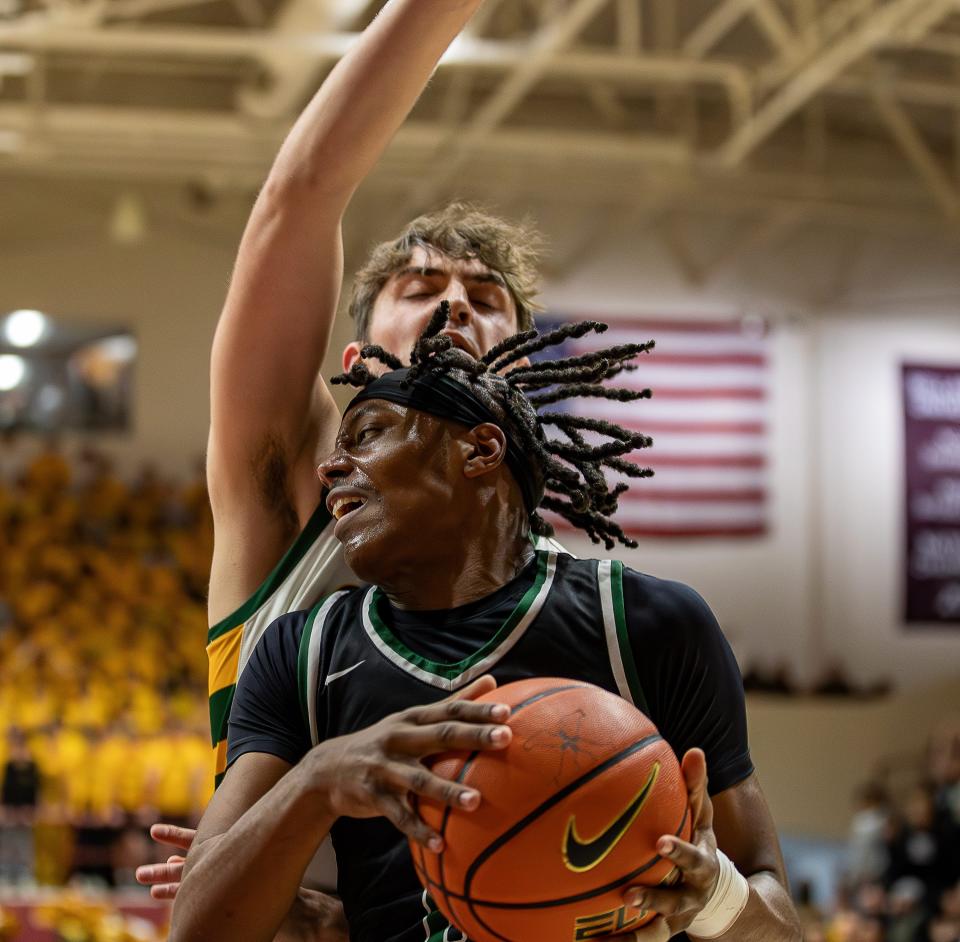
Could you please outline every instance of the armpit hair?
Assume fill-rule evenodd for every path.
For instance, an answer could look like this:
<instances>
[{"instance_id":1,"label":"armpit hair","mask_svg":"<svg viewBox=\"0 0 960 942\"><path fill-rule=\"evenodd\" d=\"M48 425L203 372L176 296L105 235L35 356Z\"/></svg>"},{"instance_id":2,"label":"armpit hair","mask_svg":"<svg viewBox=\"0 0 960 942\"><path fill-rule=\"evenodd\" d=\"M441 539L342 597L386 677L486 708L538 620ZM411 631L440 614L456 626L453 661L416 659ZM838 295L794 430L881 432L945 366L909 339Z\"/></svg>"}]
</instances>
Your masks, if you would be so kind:
<instances>
[{"instance_id":1,"label":"armpit hair","mask_svg":"<svg viewBox=\"0 0 960 942\"><path fill-rule=\"evenodd\" d=\"M291 482L291 462L282 442L276 435L266 435L258 449L251 458L251 470L257 487L258 495L268 509L278 514L284 529L295 535L299 529L299 520L295 507Z\"/></svg>"}]
</instances>

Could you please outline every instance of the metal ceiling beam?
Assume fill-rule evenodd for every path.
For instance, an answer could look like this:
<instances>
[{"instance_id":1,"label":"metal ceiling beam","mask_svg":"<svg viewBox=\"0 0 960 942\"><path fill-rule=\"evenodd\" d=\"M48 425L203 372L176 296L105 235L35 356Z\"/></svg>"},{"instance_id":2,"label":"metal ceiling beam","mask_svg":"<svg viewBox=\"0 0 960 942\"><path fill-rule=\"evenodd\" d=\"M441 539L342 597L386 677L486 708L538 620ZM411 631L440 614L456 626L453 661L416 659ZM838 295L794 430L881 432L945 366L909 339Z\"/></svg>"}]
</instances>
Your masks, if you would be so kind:
<instances>
[{"instance_id":1,"label":"metal ceiling beam","mask_svg":"<svg viewBox=\"0 0 960 942\"><path fill-rule=\"evenodd\" d=\"M467 114L474 82L474 75L471 69L461 68L453 73L442 107L442 119L452 126L458 126ZM475 39L482 35L504 0L488 0L477 11L468 23L464 31L441 59L441 65L452 65L459 52L457 46L465 39Z\"/></svg>"},{"instance_id":2,"label":"metal ceiling beam","mask_svg":"<svg viewBox=\"0 0 960 942\"><path fill-rule=\"evenodd\" d=\"M470 126L463 135L458 135L459 149L464 151L473 140L498 126L530 89L552 65L556 64L555 56L564 51L593 17L610 0L575 0L566 11L552 20L527 44L523 53L517 56L510 74L474 114Z\"/></svg>"},{"instance_id":3,"label":"metal ceiling beam","mask_svg":"<svg viewBox=\"0 0 960 942\"><path fill-rule=\"evenodd\" d=\"M177 112L154 113L146 123L137 109L70 107L50 107L39 131L28 107L5 105L0 108L0 126L22 137L25 151L0 157L0 168L31 161L37 165L96 166L101 176L123 166L164 167L163 177L208 176L255 186L261 181L286 130L284 125L252 123L235 117ZM694 156L683 141L624 134L499 128L481 140L471 154L480 163L496 160L519 162L538 171L529 181L554 169L561 174L574 165L582 169L587 193L593 186L621 188L624 198L631 199L631 192L671 186L678 178L715 192L722 190L742 199L769 199L780 193L813 208L823 204L875 204L915 211L924 209L925 193L913 181L901 182L889 177L832 178L778 169L774 172L745 171L734 179L712 167L696 166ZM438 124L407 122L384 159L389 171L410 179L421 177L425 159L445 137L448 129Z\"/></svg>"},{"instance_id":4,"label":"metal ceiling beam","mask_svg":"<svg viewBox=\"0 0 960 942\"><path fill-rule=\"evenodd\" d=\"M758 69L757 80L758 93L779 87L796 72L800 65L816 57L833 42L856 28L857 23L874 14L880 0L831 0L814 20L809 20L810 10L806 14L801 34L805 49L805 56L800 60L777 58Z\"/></svg>"},{"instance_id":5,"label":"metal ceiling beam","mask_svg":"<svg viewBox=\"0 0 960 942\"><path fill-rule=\"evenodd\" d=\"M100 4L98 20L102 21L107 18L112 22L137 19L159 13L167 13L179 10L191 9L210 5L220 0L110 0L109 4L105 2Z\"/></svg>"},{"instance_id":6,"label":"metal ceiling beam","mask_svg":"<svg viewBox=\"0 0 960 942\"><path fill-rule=\"evenodd\" d=\"M511 72L474 113L469 124L442 142L443 153L442 170L416 188L411 196L407 206L415 210L430 203L455 177L470 152L502 122L543 75L556 55L567 48L602 7L608 4L610 0L574 0L564 12L548 21L528 43L526 52L514 66Z\"/></svg>"},{"instance_id":7,"label":"metal ceiling beam","mask_svg":"<svg viewBox=\"0 0 960 942\"><path fill-rule=\"evenodd\" d=\"M896 79L890 78L885 80L885 92L895 100L910 105L920 105L947 108L960 111L960 81L949 82L924 79L905 78ZM824 94L831 97L837 96L870 99L874 93L876 84L876 77L866 73L860 74L851 72L836 79L824 89Z\"/></svg>"},{"instance_id":8,"label":"metal ceiling beam","mask_svg":"<svg viewBox=\"0 0 960 942\"><path fill-rule=\"evenodd\" d=\"M674 186L702 201L718 191L733 200L761 200L760 215L788 218L802 206L865 218L872 202L889 215L905 212L938 220L929 193L951 218L960 202L957 187L902 105L934 105L951 111L946 120L960 129L960 86L923 75L899 49L927 49L960 60L960 41L951 33L929 33L960 0L780 0L715 0L707 17L672 51L673 16L686 23L689 0L663 0L655 7L636 0L556 0L538 5L542 27L529 37L530 22L496 20L497 40L465 33L441 61L449 90L436 120L405 126L384 162L381 181L428 201L470 161L465 187L483 187L509 162L518 181L567 201L576 198L559 182L565 171L584 177L584 203L591 192L612 200L615 186L632 199L638 190ZM57 164L83 172L152 174L172 179L201 175L257 186L293 116L329 67L357 40L367 0L289 0L273 29L231 29L191 24L118 23L159 12L203 6L209 0L89 0L0 22L0 49L38 67L25 72L31 83L27 100L0 108L0 169L37 167L54 174ZM856 97L873 102L876 78L856 61L881 48L891 71L876 113L917 173L913 176L892 148L861 152L873 175L864 181L828 179L820 166L787 152L785 166L799 169L774 178L743 167L744 158L764 144L757 166L773 166L782 150L773 132L811 102L829 118L849 113ZM249 76L251 63L267 67L275 82L264 91L244 88L231 112L208 113L50 105L46 100L44 61L84 78L96 74L98 97L115 71L152 73L170 70L199 84L213 67L237 84ZM605 133L584 130L598 119L587 113L581 130L564 126L565 115L585 115L582 103L549 117L549 126L537 131L503 126L512 109L537 107L540 80L558 79L577 96L577 82L608 123ZM646 137L626 132L640 113L636 92L678 104L658 127L671 133ZM747 15L760 29L746 55L707 55ZM606 2L613 8L601 45L577 46L574 39ZM850 157L835 121L822 122L824 152ZM699 121L696 136L680 140L679 104L688 105ZM697 142L727 132L727 120L734 128L718 152L697 151ZM441 167L447 178L424 180L423 165ZM478 87L495 89L477 110ZM325 30L317 19L328 7L333 18ZM153 100L156 78L142 85ZM450 128L468 121L454 136ZM659 11L646 23L641 15Z\"/></svg>"},{"instance_id":9,"label":"metal ceiling beam","mask_svg":"<svg viewBox=\"0 0 960 942\"><path fill-rule=\"evenodd\" d=\"M875 107L901 150L928 188L932 196L948 218L953 219L960 217L960 194L950 177L932 153L921 135L900 104L879 83L874 87L873 96Z\"/></svg>"},{"instance_id":10,"label":"metal ceiling beam","mask_svg":"<svg viewBox=\"0 0 960 942\"><path fill-rule=\"evenodd\" d=\"M29 53L55 52L141 59L172 57L221 61L248 59L267 63L279 78L270 91L241 93L239 104L245 113L261 119L278 119L293 115L313 88L319 70L334 63L360 37L357 33L320 32L303 28L312 8L311 0L295 0L285 29L265 32L206 29L191 32L167 28L62 29L46 26L0 25L0 44ZM600 79L629 84L660 83L686 85L698 82L723 85L735 120L745 119L751 109L751 90L747 70L733 63L693 60L671 55L628 56L615 53L578 52L557 54L566 41L558 22L578 23L575 17L553 23L532 53L528 44L463 36L438 67L459 74L479 70L513 72L474 118L476 126L496 124L521 99L540 76L572 76L587 81ZM608 0L583 0L574 10L587 11L587 18ZM458 88L457 107L447 117L462 115L469 88Z\"/></svg>"},{"instance_id":11,"label":"metal ceiling beam","mask_svg":"<svg viewBox=\"0 0 960 942\"><path fill-rule=\"evenodd\" d=\"M205 58L242 57L259 57L271 51L284 54L301 53L319 59L339 58L360 35L349 33L322 33L315 30L305 33L283 33L215 28L137 27L97 28L65 27L47 22L20 22L0 24L0 43L7 49L37 52L65 52L73 54L139 56L145 55Z\"/></svg>"},{"instance_id":12,"label":"metal ceiling beam","mask_svg":"<svg viewBox=\"0 0 960 942\"><path fill-rule=\"evenodd\" d=\"M682 48L685 53L700 59L733 30L744 17L749 14L772 46L786 60L795 59L802 50L804 43L771 0L724 0L712 10L684 40Z\"/></svg>"},{"instance_id":13,"label":"metal ceiling beam","mask_svg":"<svg viewBox=\"0 0 960 942\"><path fill-rule=\"evenodd\" d=\"M921 9L916 16L909 19L897 33L905 44L914 43L921 40L952 11L960 9L957 0L933 0L925 9Z\"/></svg>"},{"instance_id":14,"label":"metal ceiling beam","mask_svg":"<svg viewBox=\"0 0 960 942\"><path fill-rule=\"evenodd\" d=\"M0 25L0 42L7 51L68 53L95 56L163 56L202 59L264 58L273 55L302 55L311 57L318 65L335 61L359 39L359 33L317 31L314 17L314 29L295 27L293 19L289 30L247 31L206 28L193 31L170 28L155 28L65 29L49 26ZM476 69L522 69L523 83L516 77L517 89L497 93L515 98L529 83L527 76L543 72L585 74L595 78L615 78L620 75L629 80L648 76L669 81L720 81L737 87L737 94L749 95L748 69L731 62L700 61L669 54L630 56L609 52L565 52L559 56L566 42L562 31L546 28L545 35L531 43L484 39L463 34L441 61L440 68L468 67ZM595 12L609 0L581 0L580 10ZM312 6L311 0L294 0L301 17L304 9Z\"/></svg>"},{"instance_id":15,"label":"metal ceiling beam","mask_svg":"<svg viewBox=\"0 0 960 942\"><path fill-rule=\"evenodd\" d=\"M681 48L684 53L695 58L701 58L737 25L756 0L721 0L713 9L684 40Z\"/></svg>"},{"instance_id":16,"label":"metal ceiling beam","mask_svg":"<svg viewBox=\"0 0 960 942\"><path fill-rule=\"evenodd\" d=\"M49 106L42 126L37 126L29 106L0 104L0 127L22 139L23 147L38 159L75 147L78 153L104 156L104 168L109 169L111 153L119 159L166 155L171 159L210 160L211 166L236 162L242 166L257 166L265 174L287 129L284 122L254 123L232 115L154 110L146 121L141 110L133 108L76 106ZM542 160L546 153L618 163L639 162L681 167L689 166L692 156L685 142L673 139L633 134L610 134L502 129L485 136L474 149L477 154L498 154ZM415 162L421 166L426 153L437 150L449 133L444 125L410 121L397 134L394 150L415 154ZM8 152L8 160L16 155Z\"/></svg>"},{"instance_id":17,"label":"metal ceiling beam","mask_svg":"<svg viewBox=\"0 0 960 942\"><path fill-rule=\"evenodd\" d=\"M782 58L789 60L795 60L802 54L804 45L798 36L790 26L777 6L770 0L759 0L753 6L750 12L753 18L770 43L773 48L779 52Z\"/></svg>"},{"instance_id":18,"label":"metal ceiling beam","mask_svg":"<svg viewBox=\"0 0 960 942\"><path fill-rule=\"evenodd\" d=\"M859 26L830 45L789 79L776 93L761 106L754 116L736 128L718 152L719 163L729 168L737 166L758 146L811 99L846 69L888 38L910 17L931 4L935 0L892 0L863 20Z\"/></svg>"},{"instance_id":19,"label":"metal ceiling beam","mask_svg":"<svg viewBox=\"0 0 960 942\"><path fill-rule=\"evenodd\" d=\"M280 118L293 113L300 108L316 86L321 66L316 57L307 52L294 53L264 50L259 57L260 63L268 70L270 82L266 87L247 87L240 90L237 97L238 105L244 113L260 119ZM320 6L315 0L289 0L282 9L271 32L278 35L298 35L337 32L329 3Z\"/></svg>"},{"instance_id":20,"label":"metal ceiling beam","mask_svg":"<svg viewBox=\"0 0 960 942\"><path fill-rule=\"evenodd\" d=\"M620 52L629 55L637 55L641 52L643 39L643 22L641 0L616 0L617 24L617 46Z\"/></svg>"}]
</instances>

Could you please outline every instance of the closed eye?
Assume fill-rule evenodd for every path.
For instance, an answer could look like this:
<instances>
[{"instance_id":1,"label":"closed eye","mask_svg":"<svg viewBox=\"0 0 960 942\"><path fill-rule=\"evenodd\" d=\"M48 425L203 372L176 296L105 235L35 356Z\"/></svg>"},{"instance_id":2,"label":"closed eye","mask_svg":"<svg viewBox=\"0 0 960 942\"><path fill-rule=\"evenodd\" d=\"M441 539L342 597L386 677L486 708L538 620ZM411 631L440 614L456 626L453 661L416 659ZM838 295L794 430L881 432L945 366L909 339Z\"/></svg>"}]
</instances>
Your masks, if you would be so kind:
<instances>
[{"instance_id":1,"label":"closed eye","mask_svg":"<svg viewBox=\"0 0 960 942\"><path fill-rule=\"evenodd\" d=\"M371 426L366 426L357 431L355 435L355 440L356 444L361 444L366 439L374 435L381 430L381 426L369 425Z\"/></svg>"}]
</instances>

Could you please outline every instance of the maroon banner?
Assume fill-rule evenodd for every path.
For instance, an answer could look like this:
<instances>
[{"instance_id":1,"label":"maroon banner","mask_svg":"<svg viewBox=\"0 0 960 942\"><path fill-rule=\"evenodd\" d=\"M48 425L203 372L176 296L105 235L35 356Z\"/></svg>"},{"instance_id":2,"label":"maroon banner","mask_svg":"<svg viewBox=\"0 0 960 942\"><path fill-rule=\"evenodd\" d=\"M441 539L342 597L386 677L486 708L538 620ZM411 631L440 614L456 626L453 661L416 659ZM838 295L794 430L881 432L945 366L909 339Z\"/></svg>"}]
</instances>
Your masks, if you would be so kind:
<instances>
[{"instance_id":1,"label":"maroon banner","mask_svg":"<svg viewBox=\"0 0 960 942\"><path fill-rule=\"evenodd\" d=\"M906 538L906 622L960 624L960 366L952 367L903 364L903 383L905 430Z\"/></svg>"}]
</instances>

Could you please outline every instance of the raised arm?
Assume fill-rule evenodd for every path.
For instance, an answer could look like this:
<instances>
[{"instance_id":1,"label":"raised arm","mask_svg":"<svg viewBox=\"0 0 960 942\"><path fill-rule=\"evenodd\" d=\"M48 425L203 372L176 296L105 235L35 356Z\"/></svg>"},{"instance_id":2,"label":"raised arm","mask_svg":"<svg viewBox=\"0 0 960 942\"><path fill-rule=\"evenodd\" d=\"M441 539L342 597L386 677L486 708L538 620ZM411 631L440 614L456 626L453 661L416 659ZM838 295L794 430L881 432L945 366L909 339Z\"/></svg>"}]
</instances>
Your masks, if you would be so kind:
<instances>
[{"instance_id":1,"label":"raised arm","mask_svg":"<svg viewBox=\"0 0 960 942\"><path fill-rule=\"evenodd\" d=\"M317 375L331 332L343 276L341 218L353 193L379 158L421 92L444 50L480 5L481 0L390 0L354 47L337 64L287 136L254 207L241 242L238 258L214 340L211 369L211 428L208 446L208 477L217 535L210 591L210 619L215 623L247 599L315 509L321 490L313 470L315 452L336 430L336 412L331 395Z\"/></svg>"}]
</instances>

